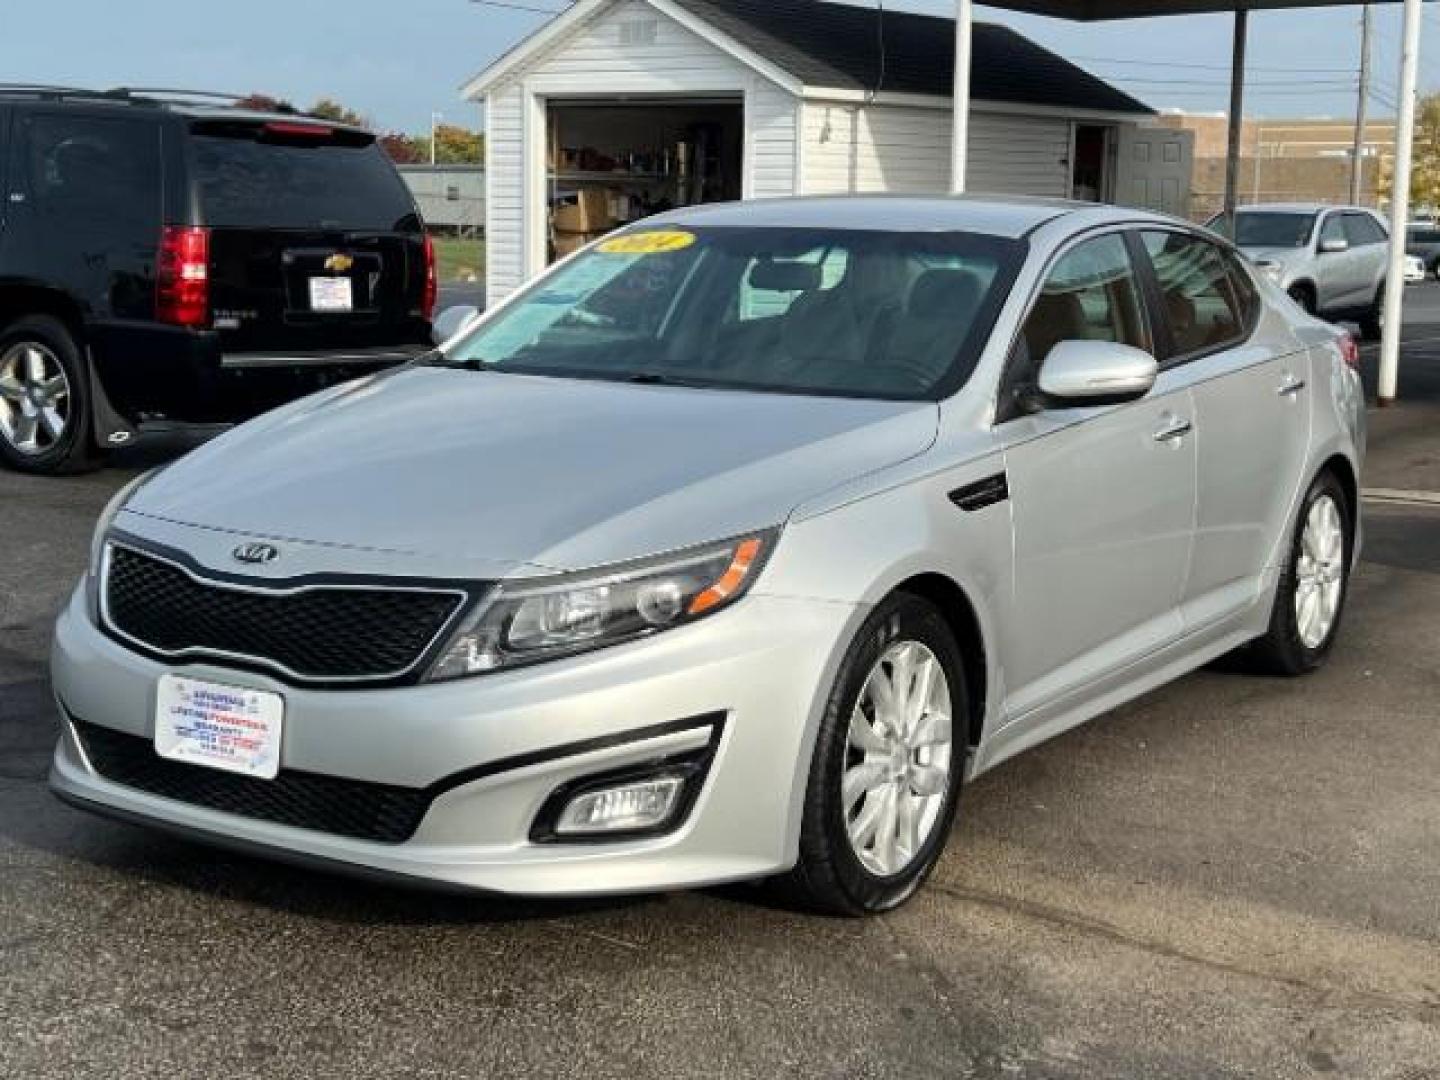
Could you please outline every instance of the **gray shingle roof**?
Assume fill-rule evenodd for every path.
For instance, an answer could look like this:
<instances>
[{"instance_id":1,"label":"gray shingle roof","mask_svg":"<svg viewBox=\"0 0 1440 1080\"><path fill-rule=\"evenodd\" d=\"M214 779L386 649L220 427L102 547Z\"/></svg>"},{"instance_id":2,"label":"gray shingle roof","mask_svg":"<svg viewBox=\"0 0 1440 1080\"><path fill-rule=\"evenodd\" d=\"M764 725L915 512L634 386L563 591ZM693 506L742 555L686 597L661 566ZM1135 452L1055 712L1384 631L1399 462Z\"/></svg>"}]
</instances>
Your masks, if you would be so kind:
<instances>
[{"instance_id":1,"label":"gray shingle roof","mask_svg":"<svg viewBox=\"0 0 1440 1080\"><path fill-rule=\"evenodd\" d=\"M876 9L811 0L675 0L679 5L812 87L952 96L954 61L954 22L950 19L890 10L879 16ZM979 22L974 26L972 95L977 99L1080 110L1151 113L1145 104L1007 27ZM883 74L880 59L881 27L885 44Z\"/></svg>"}]
</instances>

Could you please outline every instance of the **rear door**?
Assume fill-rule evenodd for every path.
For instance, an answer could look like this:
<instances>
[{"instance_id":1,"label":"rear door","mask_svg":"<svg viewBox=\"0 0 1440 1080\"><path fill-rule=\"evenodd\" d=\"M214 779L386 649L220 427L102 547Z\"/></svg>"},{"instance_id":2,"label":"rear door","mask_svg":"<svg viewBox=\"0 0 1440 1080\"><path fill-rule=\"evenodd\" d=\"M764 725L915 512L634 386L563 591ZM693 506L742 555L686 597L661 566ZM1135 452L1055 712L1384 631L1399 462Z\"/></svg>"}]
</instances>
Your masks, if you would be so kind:
<instances>
[{"instance_id":1,"label":"rear door","mask_svg":"<svg viewBox=\"0 0 1440 1080\"><path fill-rule=\"evenodd\" d=\"M1362 304L1373 300L1386 273L1389 248L1389 234L1375 217L1366 212L1347 212L1344 216L1344 226L1351 253L1355 255L1358 271L1364 275L1361 282L1362 292L1356 303Z\"/></svg>"},{"instance_id":2,"label":"rear door","mask_svg":"<svg viewBox=\"0 0 1440 1080\"><path fill-rule=\"evenodd\" d=\"M1151 265L1169 332L1164 365L1166 373L1189 384L1195 407L1195 440L1198 453L1195 539L1182 610L1187 631L1196 631L1247 609L1259 593L1262 573L1287 520L1307 455L1310 418L1307 355L1297 342L1281 343L1253 335L1261 301L1245 270L1218 245L1184 230L1148 229L1139 235Z\"/></svg>"},{"instance_id":3,"label":"rear door","mask_svg":"<svg viewBox=\"0 0 1440 1080\"><path fill-rule=\"evenodd\" d=\"M1370 278L1367 271L1363 252L1349 247L1350 242L1344 212L1333 211L1326 214L1322 220L1316 246L1316 268L1319 311L1327 313L1347 310L1362 306L1368 301L1364 298ZM1326 242L1341 241L1347 245L1343 251L1324 251Z\"/></svg>"},{"instance_id":4,"label":"rear door","mask_svg":"<svg viewBox=\"0 0 1440 1080\"><path fill-rule=\"evenodd\" d=\"M425 309L426 263L423 227L407 188L372 136L365 133L306 122L202 121L192 123L189 154L200 224L210 229L212 319L225 352L322 349L425 342L428 332Z\"/></svg>"}]
</instances>

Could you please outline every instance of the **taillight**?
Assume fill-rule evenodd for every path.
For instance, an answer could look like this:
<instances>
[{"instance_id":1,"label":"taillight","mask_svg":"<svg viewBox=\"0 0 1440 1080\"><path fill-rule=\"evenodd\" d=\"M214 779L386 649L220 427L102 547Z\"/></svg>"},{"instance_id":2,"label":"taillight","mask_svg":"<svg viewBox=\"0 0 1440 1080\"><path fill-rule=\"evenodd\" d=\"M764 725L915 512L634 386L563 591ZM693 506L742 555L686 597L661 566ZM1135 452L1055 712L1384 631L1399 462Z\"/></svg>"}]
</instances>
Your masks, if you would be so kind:
<instances>
[{"instance_id":1,"label":"taillight","mask_svg":"<svg viewBox=\"0 0 1440 1080\"><path fill-rule=\"evenodd\" d=\"M1361 363L1359 347L1354 337L1348 333L1341 333L1339 337L1339 343L1343 361L1353 370L1359 372Z\"/></svg>"},{"instance_id":2,"label":"taillight","mask_svg":"<svg viewBox=\"0 0 1440 1080\"><path fill-rule=\"evenodd\" d=\"M438 278L435 249L432 239L427 232L424 238L425 280L421 306L423 317L428 320L432 318L438 301Z\"/></svg>"},{"instance_id":3,"label":"taillight","mask_svg":"<svg viewBox=\"0 0 1440 1080\"><path fill-rule=\"evenodd\" d=\"M202 327L209 322L209 230L201 227L167 226L163 229L159 252L157 275L156 316L159 321L177 326Z\"/></svg>"}]
</instances>

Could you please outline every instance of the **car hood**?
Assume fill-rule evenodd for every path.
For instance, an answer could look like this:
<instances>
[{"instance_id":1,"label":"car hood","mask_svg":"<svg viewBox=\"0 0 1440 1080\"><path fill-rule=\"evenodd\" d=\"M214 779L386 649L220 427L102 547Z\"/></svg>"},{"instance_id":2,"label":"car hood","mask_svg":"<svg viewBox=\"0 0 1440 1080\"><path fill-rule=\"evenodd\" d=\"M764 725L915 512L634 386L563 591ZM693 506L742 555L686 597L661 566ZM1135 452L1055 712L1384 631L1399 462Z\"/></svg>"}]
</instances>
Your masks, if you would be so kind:
<instances>
[{"instance_id":1,"label":"car hood","mask_svg":"<svg viewBox=\"0 0 1440 1080\"><path fill-rule=\"evenodd\" d=\"M893 402L629 384L415 367L339 387L241 426L174 463L138 490L126 510L139 515L242 535L470 560L482 559L570 570L681 548L783 523L795 506L836 486L926 451L936 436L939 409L935 403Z\"/></svg>"}]
</instances>

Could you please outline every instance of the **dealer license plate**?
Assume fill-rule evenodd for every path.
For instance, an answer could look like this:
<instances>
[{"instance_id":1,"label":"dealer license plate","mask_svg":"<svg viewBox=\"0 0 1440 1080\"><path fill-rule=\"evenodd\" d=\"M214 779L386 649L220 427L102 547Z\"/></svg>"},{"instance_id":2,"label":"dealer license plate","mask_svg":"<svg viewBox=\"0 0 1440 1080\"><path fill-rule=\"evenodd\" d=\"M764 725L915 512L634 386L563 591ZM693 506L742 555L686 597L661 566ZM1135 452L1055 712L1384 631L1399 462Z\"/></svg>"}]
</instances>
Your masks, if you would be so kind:
<instances>
[{"instance_id":1,"label":"dealer license plate","mask_svg":"<svg viewBox=\"0 0 1440 1080\"><path fill-rule=\"evenodd\" d=\"M155 725L155 748L160 757L265 779L273 779L279 772L284 700L279 694L165 674L158 683Z\"/></svg>"},{"instance_id":2,"label":"dealer license plate","mask_svg":"<svg viewBox=\"0 0 1440 1080\"><path fill-rule=\"evenodd\" d=\"M309 284L311 310L318 312L348 312L353 310L353 301L352 280L347 277L310 277Z\"/></svg>"}]
</instances>

